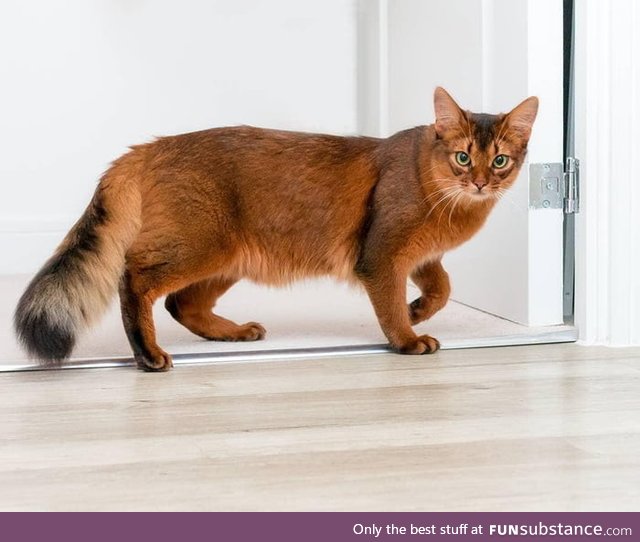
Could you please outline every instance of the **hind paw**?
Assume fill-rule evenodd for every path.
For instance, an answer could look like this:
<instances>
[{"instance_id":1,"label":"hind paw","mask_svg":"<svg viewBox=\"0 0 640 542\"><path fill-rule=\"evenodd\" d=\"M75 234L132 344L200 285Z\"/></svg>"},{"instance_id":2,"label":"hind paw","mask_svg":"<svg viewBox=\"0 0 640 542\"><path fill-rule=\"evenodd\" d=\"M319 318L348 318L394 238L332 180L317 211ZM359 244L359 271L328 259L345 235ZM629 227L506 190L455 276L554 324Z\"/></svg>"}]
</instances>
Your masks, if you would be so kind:
<instances>
[{"instance_id":1,"label":"hind paw","mask_svg":"<svg viewBox=\"0 0 640 542\"><path fill-rule=\"evenodd\" d=\"M254 322L250 322L243 325L238 325L232 329L228 329L224 331L219 331L209 334L203 335L206 339L217 341L241 342L262 340L266 335L266 330L261 324Z\"/></svg>"},{"instance_id":2,"label":"hind paw","mask_svg":"<svg viewBox=\"0 0 640 542\"><path fill-rule=\"evenodd\" d=\"M243 341L253 341L260 340L264 339L266 335L266 331L264 327L260 324L255 322L251 322L241 326L239 330L237 338L234 340Z\"/></svg>"}]
</instances>

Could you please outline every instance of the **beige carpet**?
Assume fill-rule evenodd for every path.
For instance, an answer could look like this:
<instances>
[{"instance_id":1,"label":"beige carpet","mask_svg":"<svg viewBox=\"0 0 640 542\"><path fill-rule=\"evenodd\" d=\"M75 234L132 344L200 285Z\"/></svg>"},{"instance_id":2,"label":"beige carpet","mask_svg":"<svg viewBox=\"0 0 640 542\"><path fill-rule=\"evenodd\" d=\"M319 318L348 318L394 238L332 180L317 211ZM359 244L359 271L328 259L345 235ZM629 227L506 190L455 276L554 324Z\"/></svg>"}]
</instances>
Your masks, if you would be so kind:
<instances>
[{"instance_id":1,"label":"beige carpet","mask_svg":"<svg viewBox=\"0 0 640 542\"><path fill-rule=\"evenodd\" d=\"M267 328L266 340L249 343L230 343L206 341L192 334L172 319L159 301L155 308L158 342L168 352L177 356L176 362L192 360L194 354L207 361L256 357L257 353L271 352L280 356L310 349L380 346L386 342L364 291L326 280L301 283L285 289L273 289L242 282L231 289L220 301L216 310L220 314L237 322L258 321ZM418 332L428 333L440 339L444 348L455 348L548 342L563 342L575 340L575 334L570 326L528 327L507 321L452 301L430 321L416 326ZM85 333L80 339L72 360L97 362L129 359L131 355L120 318L116 299L99 325ZM12 316L15 305L29 278L23 275L0 276L0 371L32 367L37 365L26 356L17 343L12 330ZM409 292L410 299L417 297L418 290L412 285ZM351 348L356 353L363 348Z\"/></svg>"}]
</instances>

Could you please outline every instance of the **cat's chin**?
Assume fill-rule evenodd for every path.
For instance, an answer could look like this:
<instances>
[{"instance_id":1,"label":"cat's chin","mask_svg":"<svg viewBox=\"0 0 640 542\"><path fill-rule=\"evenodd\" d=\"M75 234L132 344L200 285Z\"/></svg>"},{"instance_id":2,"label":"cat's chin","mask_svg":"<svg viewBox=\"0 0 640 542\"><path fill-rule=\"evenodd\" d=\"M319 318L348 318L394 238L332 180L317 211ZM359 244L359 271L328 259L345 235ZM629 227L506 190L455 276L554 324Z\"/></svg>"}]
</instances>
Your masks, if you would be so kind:
<instances>
[{"instance_id":1,"label":"cat's chin","mask_svg":"<svg viewBox=\"0 0 640 542\"><path fill-rule=\"evenodd\" d=\"M467 198L468 202L473 203L485 202L490 199L494 198L494 194L482 191L476 191L472 192L467 192Z\"/></svg>"}]
</instances>

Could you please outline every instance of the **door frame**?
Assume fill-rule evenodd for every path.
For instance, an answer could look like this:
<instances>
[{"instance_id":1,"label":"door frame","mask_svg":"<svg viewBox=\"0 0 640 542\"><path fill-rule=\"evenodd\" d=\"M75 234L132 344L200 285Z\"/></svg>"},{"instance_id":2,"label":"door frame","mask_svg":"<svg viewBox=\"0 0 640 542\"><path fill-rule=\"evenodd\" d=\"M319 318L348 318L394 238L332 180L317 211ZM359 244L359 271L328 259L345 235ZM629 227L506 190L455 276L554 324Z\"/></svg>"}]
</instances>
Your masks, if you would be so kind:
<instances>
[{"instance_id":1,"label":"door frame","mask_svg":"<svg viewBox=\"0 0 640 542\"><path fill-rule=\"evenodd\" d=\"M640 7L635 0L575 0L575 151L581 162L581 211L576 217L576 269L575 320L580 332L580 341L584 344L601 344L619 346L640 346L640 214L637 210L637 203L640 199L640 184L633 159L640 145L640 39L637 29L640 24Z\"/></svg>"}]
</instances>

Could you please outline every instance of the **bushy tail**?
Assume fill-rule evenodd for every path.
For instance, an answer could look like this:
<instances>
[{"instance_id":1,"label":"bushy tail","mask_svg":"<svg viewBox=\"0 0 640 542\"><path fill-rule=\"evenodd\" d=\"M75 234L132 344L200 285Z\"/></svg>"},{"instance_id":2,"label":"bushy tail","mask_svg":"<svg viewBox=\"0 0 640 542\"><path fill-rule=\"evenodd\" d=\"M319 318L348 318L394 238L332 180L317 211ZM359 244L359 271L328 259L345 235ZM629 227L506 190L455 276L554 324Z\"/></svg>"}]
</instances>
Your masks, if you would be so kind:
<instances>
[{"instance_id":1,"label":"bushy tail","mask_svg":"<svg viewBox=\"0 0 640 542\"><path fill-rule=\"evenodd\" d=\"M82 216L69 232L54 254L32 280L19 301L14 316L14 325L18 338L28 352L46 363L60 362L69 356L73 350L78 332L102 315L116 291L125 263L125 254L140 229L140 194L138 186L136 150L114 162L102 178L90 203Z\"/></svg>"}]
</instances>

